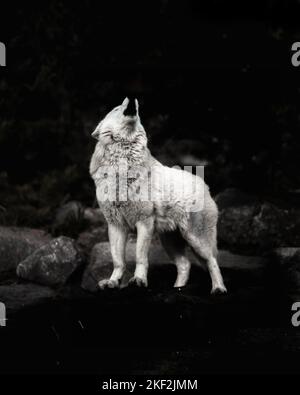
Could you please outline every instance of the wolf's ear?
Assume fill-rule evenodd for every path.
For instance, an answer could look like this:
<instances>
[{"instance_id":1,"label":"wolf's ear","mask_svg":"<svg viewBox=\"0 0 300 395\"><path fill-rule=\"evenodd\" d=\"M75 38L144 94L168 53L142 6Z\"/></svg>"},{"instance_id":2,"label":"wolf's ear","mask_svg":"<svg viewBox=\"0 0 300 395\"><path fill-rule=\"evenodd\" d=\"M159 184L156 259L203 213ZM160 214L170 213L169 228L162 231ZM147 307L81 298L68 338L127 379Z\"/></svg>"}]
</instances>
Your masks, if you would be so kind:
<instances>
[{"instance_id":1,"label":"wolf's ear","mask_svg":"<svg viewBox=\"0 0 300 395\"><path fill-rule=\"evenodd\" d=\"M136 114L139 115L139 104L137 99L135 99Z\"/></svg>"},{"instance_id":2,"label":"wolf's ear","mask_svg":"<svg viewBox=\"0 0 300 395\"><path fill-rule=\"evenodd\" d=\"M124 107L124 109L126 109L128 105L129 101L129 100L127 97L123 100L122 107Z\"/></svg>"}]
</instances>

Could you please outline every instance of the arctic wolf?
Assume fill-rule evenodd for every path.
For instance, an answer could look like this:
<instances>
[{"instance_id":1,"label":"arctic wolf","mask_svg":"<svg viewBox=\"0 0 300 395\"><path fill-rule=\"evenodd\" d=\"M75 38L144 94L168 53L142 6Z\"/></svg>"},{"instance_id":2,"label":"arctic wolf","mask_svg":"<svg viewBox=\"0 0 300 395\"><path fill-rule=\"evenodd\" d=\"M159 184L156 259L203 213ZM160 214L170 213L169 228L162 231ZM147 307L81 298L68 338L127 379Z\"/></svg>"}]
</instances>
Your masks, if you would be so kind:
<instances>
[{"instance_id":1,"label":"arctic wolf","mask_svg":"<svg viewBox=\"0 0 300 395\"><path fill-rule=\"evenodd\" d=\"M153 234L156 229L160 235L161 241L171 259L175 262L177 269L177 277L174 287L184 287L188 281L191 264L186 255L186 247L190 246L197 257L206 262L212 283L212 293L225 293L226 291L217 261L216 229L218 210L203 179L186 171L170 168L163 165L154 158L147 147L147 137L139 115L138 101L126 98L122 104L111 110L98 125L92 135L98 140L90 164L90 173L95 182L98 203L108 223L108 230L113 262L113 271L110 277L99 282L100 289L119 287L125 268L125 248L129 231L136 228L137 232L136 259L135 273L131 281L140 286L147 286L148 252Z\"/></svg>"}]
</instances>

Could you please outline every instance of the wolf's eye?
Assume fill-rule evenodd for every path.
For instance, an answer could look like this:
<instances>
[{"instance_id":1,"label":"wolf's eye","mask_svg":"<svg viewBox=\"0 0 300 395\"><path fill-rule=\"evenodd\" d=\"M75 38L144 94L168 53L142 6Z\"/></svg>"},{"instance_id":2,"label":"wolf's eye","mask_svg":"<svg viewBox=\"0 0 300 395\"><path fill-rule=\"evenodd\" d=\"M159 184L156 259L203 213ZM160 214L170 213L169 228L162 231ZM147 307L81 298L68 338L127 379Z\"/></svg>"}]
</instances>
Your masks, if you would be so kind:
<instances>
[{"instance_id":1,"label":"wolf's eye","mask_svg":"<svg viewBox=\"0 0 300 395\"><path fill-rule=\"evenodd\" d=\"M112 134L112 131L110 130L106 130L102 132L102 136L107 136Z\"/></svg>"}]
</instances>

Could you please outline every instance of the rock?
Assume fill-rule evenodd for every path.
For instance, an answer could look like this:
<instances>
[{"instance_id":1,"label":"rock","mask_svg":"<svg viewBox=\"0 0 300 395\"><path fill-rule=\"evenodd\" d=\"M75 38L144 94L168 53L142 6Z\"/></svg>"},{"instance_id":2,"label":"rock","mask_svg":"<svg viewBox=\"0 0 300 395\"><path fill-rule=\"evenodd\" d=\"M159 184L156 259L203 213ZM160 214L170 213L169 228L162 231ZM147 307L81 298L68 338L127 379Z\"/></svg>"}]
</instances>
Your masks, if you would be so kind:
<instances>
[{"instance_id":1,"label":"rock","mask_svg":"<svg viewBox=\"0 0 300 395\"><path fill-rule=\"evenodd\" d=\"M91 252L93 247L98 243L100 242L107 241L108 239L107 227L103 226L104 227L98 227L81 233L78 238L77 240L77 244L80 249L84 252L86 256L89 256Z\"/></svg>"},{"instance_id":2,"label":"rock","mask_svg":"<svg viewBox=\"0 0 300 395\"><path fill-rule=\"evenodd\" d=\"M84 289L95 293L98 289L98 282L101 280L110 276L112 269L112 261L109 242L103 242L95 245L92 250L89 264L84 272L81 286ZM132 257L134 253L133 251L134 245L128 242L126 252L127 262L126 269L121 285L122 287L127 284L132 275L133 267Z\"/></svg>"},{"instance_id":3,"label":"rock","mask_svg":"<svg viewBox=\"0 0 300 395\"><path fill-rule=\"evenodd\" d=\"M81 250L82 250L86 257L90 256L91 251L95 244L103 241L107 241L108 239L107 223L100 209L86 208L84 211L84 218L86 222L88 228L84 232L80 233L77 239L77 244Z\"/></svg>"},{"instance_id":4,"label":"rock","mask_svg":"<svg viewBox=\"0 0 300 395\"><path fill-rule=\"evenodd\" d=\"M17 266L17 275L22 278L25 279L42 284L51 286L55 286L64 284L75 270L83 263L83 258L76 246L75 241L67 237L62 236L53 240L47 244L38 249Z\"/></svg>"},{"instance_id":5,"label":"rock","mask_svg":"<svg viewBox=\"0 0 300 395\"><path fill-rule=\"evenodd\" d=\"M84 212L83 217L87 224L92 227L98 227L106 223L104 216L99 208L91 208L89 207L84 210Z\"/></svg>"},{"instance_id":6,"label":"rock","mask_svg":"<svg viewBox=\"0 0 300 395\"><path fill-rule=\"evenodd\" d=\"M277 247L296 246L300 245L300 210L294 209L283 209L266 202L261 204L257 203L234 206L228 207L225 203L225 208L221 208L218 223L218 237L221 246L231 250L246 253L254 253L267 251Z\"/></svg>"},{"instance_id":7,"label":"rock","mask_svg":"<svg viewBox=\"0 0 300 395\"><path fill-rule=\"evenodd\" d=\"M249 252L254 249L262 246L265 241L262 239L257 239L257 235L254 234L255 230L252 225L254 217L259 213L259 207L253 206L240 206L236 207L230 207L219 211L219 217L217 226L218 234L218 240L222 247L228 248L234 251L238 251L240 250Z\"/></svg>"},{"instance_id":8,"label":"rock","mask_svg":"<svg viewBox=\"0 0 300 395\"><path fill-rule=\"evenodd\" d=\"M52 233L57 236L64 235L72 237L76 237L80 231L84 229L85 225L84 216L84 208L80 202L74 201L70 201L57 209L54 222L52 228Z\"/></svg>"},{"instance_id":9,"label":"rock","mask_svg":"<svg viewBox=\"0 0 300 395\"><path fill-rule=\"evenodd\" d=\"M15 270L18 264L40 247L51 240L51 236L47 233L43 231L34 229L24 228L4 227L0 226L0 273L11 270Z\"/></svg>"},{"instance_id":10,"label":"rock","mask_svg":"<svg viewBox=\"0 0 300 395\"><path fill-rule=\"evenodd\" d=\"M103 279L109 277L113 268L109 242L103 242L95 245L92 251L89 264L84 272L81 286L84 289L93 292L98 291L98 282ZM168 288L172 286L176 276L176 270L175 266L170 260L162 246L158 243L152 243L149 252L149 283L164 286ZM266 259L253 256L245 256L235 255L225 251L219 251L218 260L220 266L226 270L238 271L246 274L250 272L257 274L261 276L263 270L266 264ZM126 287L129 279L133 276L135 265L136 244L133 242L128 242L126 249L126 270L121 283L121 288ZM192 263L198 262L193 254L189 252L189 258ZM193 274L191 272L190 281L197 281L197 277L193 278ZM201 273L205 265L203 263Z\"/></svg>"},{"instance_id":11,"label":"rock","mask_svg":"<svg viewBox=\"0 0 300 395\"><path fill-rule=\"evenodd\" d=\"M98 290L98 282L103 279L109 277L112 271L113 267L109 242L103 242L95 245L90 256L90 262L84 273L82 283L82 288L89 291L94 292ZM159 266L170 266L170 260L162 247L159 243L152 243L149 252L149 261L151 265L149 271L149 275L152 270L154 265ZM129 280L133 275L135 267L136 243L128 241L126 249L126 269L121 284L121 288L127 286ZM169 271L170 267L166 269Z\"/></svg>"},{"instance_id":12,"label":"rock","mask_svg":"<svg viewBox=\"0 0 300 395\"><path fill-rule=\"evenodd\" d=\"M47 287L35 284L14 284L10 285L6 285L0 286L0 301L5 304L7 311L12 310L10 311L16 312L23 309L28 307L32 307L46 302L53 299L56 294L55 290Z\"/></svg>"},{"instance_id":13,"label":"rock","mask_svg":"<svg viewBox=\"0 0 300 395\"><path fill-rule=\"evenodd\" d=\"M278 248L273 251L271 255L272 257L276 259L276 261L282 265L289 265L291 262L296 261L300 262L300 247L286 247L284 248Z\"/></svg>"}]
</instances>

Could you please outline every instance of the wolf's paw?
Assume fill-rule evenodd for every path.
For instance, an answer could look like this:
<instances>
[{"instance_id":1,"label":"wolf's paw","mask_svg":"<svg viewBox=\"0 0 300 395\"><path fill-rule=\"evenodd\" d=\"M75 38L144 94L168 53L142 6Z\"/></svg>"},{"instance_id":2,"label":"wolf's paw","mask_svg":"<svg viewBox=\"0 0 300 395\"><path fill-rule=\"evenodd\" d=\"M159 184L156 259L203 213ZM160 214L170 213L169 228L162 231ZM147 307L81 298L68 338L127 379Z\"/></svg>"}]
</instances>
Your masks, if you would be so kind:
<instances>
[{"instance_id":1,"label":"wolf's paw","mask_svg":"<svg viewBox=\"0 0 300 395\"><path fill-rule=\"evenodd\" d=\"M119 282L117 280L105 279L100 281L99 281L98 285L101 290L104 290L106 288L119 288Z\"/></svg>"},{"instance_id":2,"label":"wolf's paw","mask_svg":"<svg viewBox=\"0 0 300 395\"><path fill-rule=\"evenodd\" d=\"M185 288L186 284L186 282L182 282L176 281L173 286L173 288L177 288L175 289L180 290L183 288Z\"/></svg>"},{"instance_id":3,"label":"wolf's paw","mask_svg":"<svg viewBox=\"0 0 300 395\"><path fill-rule=\"evenodd\" d=\"M226 294L227 292L227 290L225 286L223 285L221 286L217 286L212 288L211 293L213 295L219 295Z\"/></svg>"},{"instance_id":4,"label":"wolf's paw","mask_svg":"<svg viewBox=\"0 0 300 395\"><path fill-rule=\"evenodd\" d=\"M139 287L146 287L148 286L148 282L146 278L142 278L134 276L135 277L133 277L129 280L128 285L135 285Z\"/></svg>"}]
</instances>

